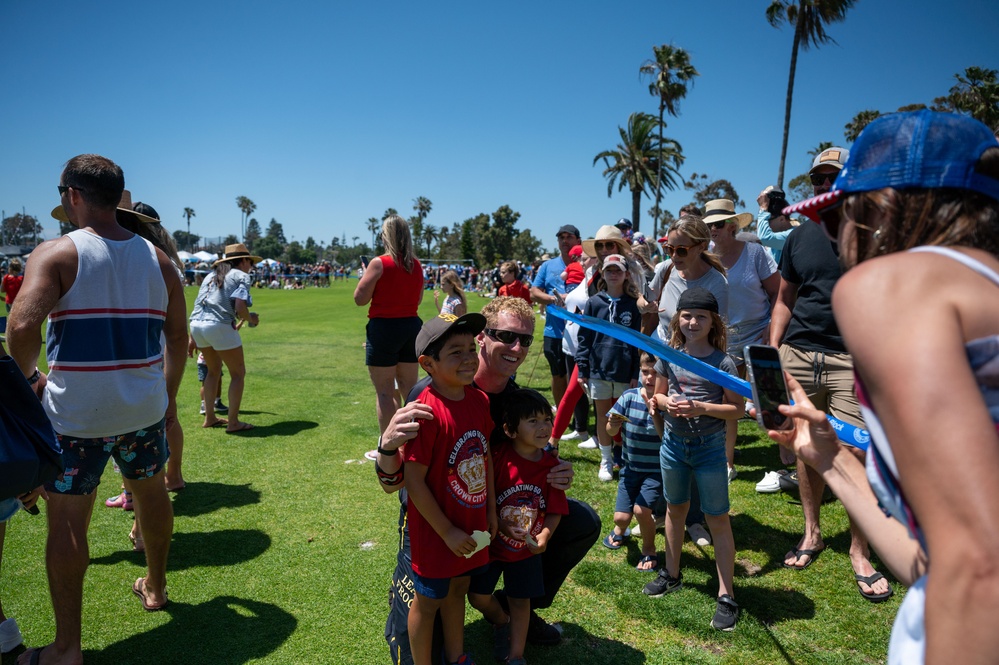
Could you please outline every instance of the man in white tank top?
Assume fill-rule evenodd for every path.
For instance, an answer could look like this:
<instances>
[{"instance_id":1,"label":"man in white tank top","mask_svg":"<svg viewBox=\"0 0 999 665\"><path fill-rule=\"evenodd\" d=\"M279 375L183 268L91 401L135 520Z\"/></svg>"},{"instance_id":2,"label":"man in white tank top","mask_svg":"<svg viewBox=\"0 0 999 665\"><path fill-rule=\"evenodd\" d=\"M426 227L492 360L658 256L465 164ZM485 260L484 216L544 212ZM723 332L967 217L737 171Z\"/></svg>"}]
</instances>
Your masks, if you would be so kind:
<instances>
[{"instance_id":1,"label":"man in white tank top","mask_svg":"<svg viewBox=\"0 0 999 665\"><path fill-rule=\"evenodd\" d=\"M98 484L108 458L113 456L121 469L126 488L133 493L136 516L143 526L148 574L136 580L132 590L149 612L167 605L165 572L173 525L173 512L163 478L168 452L165 437L166 424L176 418L176 396L186 359L186 306L178 273L165 254L116 223L115 212L125 184L121 169L105 157L83 154L67 162L58 187L64 211L77 230L35 248L7 330L10 352L29 381L33 383L60 439L67 471L62 478L47 486L50 527L46 560L56 624L55 643L23 655L21 660L43 663L82 663L81 614L84 575L89 563L87 533ZM35 368L42 343L37 331L47 316L47 376Z\"/></svg>"}]
</instances>

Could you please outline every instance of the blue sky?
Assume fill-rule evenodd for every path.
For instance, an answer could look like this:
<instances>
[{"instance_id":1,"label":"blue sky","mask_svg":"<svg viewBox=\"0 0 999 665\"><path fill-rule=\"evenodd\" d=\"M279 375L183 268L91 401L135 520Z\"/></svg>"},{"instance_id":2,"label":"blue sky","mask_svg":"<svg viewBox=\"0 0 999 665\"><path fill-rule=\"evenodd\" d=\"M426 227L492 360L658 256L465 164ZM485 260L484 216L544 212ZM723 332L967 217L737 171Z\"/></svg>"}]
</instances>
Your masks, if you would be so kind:
<instances>
[{"instance_id":1,"label":"blue sky","mask_svg":"<svg viewBox=\"0 0 999 665\"><path fill-rule=\"evenodd\" d=\"M631 212L627 189L610 197L594 155L617 144L619 128L633 111L657 112L657 105L637 71L659 43L685 47L700 74L665 134L681 142L688 160L680 171L730 179L753 211L757 192L777 177L792 30L770 28L763 15L768 0L711 0L625 4L599 2L399 3L211 1L62 3L4 0L0 5L0 149L0 206L8 216L23 209L39 218L50 237L59 228L48 212L59 202L55 186L65 160L79 153L98 152L121 164L134 199L153 204L170 230L186 227L183 208L195 209L191 232L212 237L241 231L236 196L249 196L263 225L276 217L289 240L369 239L365 221L392 206L408 216L417 195L434 202L428 224L448 225L507 204L522 214L518 228L529 228L550 248L559 225L574 222L585 236ZM799 54L786 177L807 169L809 150L824 140L843 143L843 125L864 108L888 110L944 94L968 65L999 68L999 3L970 0L860 0L844 22L829 28L837 43ZM682 190L665 195L664 206L674 212L691 197Z\"/></svg>"}]
</instances>

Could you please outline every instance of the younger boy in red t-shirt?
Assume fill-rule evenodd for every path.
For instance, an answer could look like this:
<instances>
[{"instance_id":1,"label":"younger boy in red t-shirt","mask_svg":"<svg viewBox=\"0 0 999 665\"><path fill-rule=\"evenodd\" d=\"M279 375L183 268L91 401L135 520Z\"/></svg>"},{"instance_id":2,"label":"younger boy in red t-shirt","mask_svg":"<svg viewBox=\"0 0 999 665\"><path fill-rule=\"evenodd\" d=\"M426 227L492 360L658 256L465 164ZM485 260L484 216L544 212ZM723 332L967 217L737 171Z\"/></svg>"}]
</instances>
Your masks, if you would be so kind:
<instances>
[{"instance_id":1,"label":"younger boy in red t-shirt","mask_svg":"<svg viewBox=\"0 0 999 665\"><path fill-rule=\"evenodd\" d=\"M490 553L472 535L481 530L495 536L497 523L492 464L487 438L493 427L487 396L471 386L479 363L475 336L484 329L487 320L480 314L472 313L459 317L444 313L424 323L415 344L420 364L433 380L420 394L417 400L432 407L433 419L421 420L418 435L405 446L404 459L415 596L407 619L414 665L430 665L434 617L440 610L444 639L444 651L448 664L469 662L463 646L465 600L471 573L486 569Z\"/></svg>"},{"instance_id":2,"label":"younger boy in red t-shirt","mask_svg":"<svg viewBox=\"0 0 999 665\"><path fill-rule=\"evenodd\" d=\"M528 304L532 303L529 289L523 282L518 279L519 269L518 265L513 261L506 261L501 264L500 269L500 277L503 283L499 290L499 295L503 296L518 297L524 299Z\"/></svg>"},{"instance_id":3,"label":"younger boy in red t-shirt","mask_svg":"<svg viewBox=\"0 0 999 665\"><path fill-rule=\"evenodd\" d=\"M581 245L576 245L569 250L569 262L561 276L566 285L566 292L571 291L573 287L581 283L585 277L585 272L582 265L583 258L583 250Z\"/></svg>"},{"instance_id":4,"label":"younger boy in red t-shirt","mask_svg":"<svg viewBox=\"0 0 999 665\"><path fill-rule=\"evenodd\" d=\"M523 656L531 614L530 599L545 595L540 554L544 551L563 514L569 513L565 492L554 488L547 480L548 473L560 460L546 451L553 424L551 408L544 396L534 390L520 389L506 397L501 425L507 440L497 446L494 457L496 501L498 505L499 531L490 548L491 562L487 571L473 576L469 592L470 603L494 625L495 657L511 664L524 663ZM493 592L501 572L510 612L509 618Z\"/></svg>"}]
</instances>

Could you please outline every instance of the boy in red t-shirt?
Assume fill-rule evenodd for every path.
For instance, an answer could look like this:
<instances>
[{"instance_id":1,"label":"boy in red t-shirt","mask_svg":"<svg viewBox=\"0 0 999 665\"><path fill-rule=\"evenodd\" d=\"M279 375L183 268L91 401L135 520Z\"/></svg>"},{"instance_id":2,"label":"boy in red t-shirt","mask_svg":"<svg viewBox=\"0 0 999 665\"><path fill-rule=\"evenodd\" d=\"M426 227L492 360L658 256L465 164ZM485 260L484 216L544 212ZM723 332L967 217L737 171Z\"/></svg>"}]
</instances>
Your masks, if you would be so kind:
<instances>
[{"instance_id":1,"label":"boy in red t-shirt","mask_svg":"<svg viewBox=\"0 0 999 665\"><path fill-rule=\"evenodd\" d=\"M530 599L545 595L540 554L544 551L563 514L568 514L568 504L564 491L553 488L547 479L548 472L560 461L546 450L553 426L551 407L543 396L534 390L520 389L506 397L501 425L508 440L499 444L494 457L496 501L498 505L499 531L490 548L491 562L487 571L473 576L469 594L470 603L494 625L495 657L512 665L525 662L523 656L531 614ZM493 592L501 572L510 612L509 618Z\"/></svg>"},{"instance_id":2,"label":"boy in red t-shirt","mask_svg":"<svg viewBox=\"0 0 999 665\"><path fill-rule=\"evenodd\" d=\"M569 262L561 276L566 285L567 292L572 290L573 287L581 283L585 277L585 272L582 265L583 257L583 250L581 245L576 245L569 250Z\"/></svg>"},{"instance_id":3,"label":"boy in red t-shirt","mask_svg":"<svg viewBox=\"0 0 999 665\"><path fill-rule=\"evenodd\" d=\"M479 363L475 336L484 329L487 320L480 314L472 313L459 317L444 313L424 323L415 344L420 365L433 379L417 400L432 407L433 419L421 420L418 435L405 446L404 458L415 595L407 620L414 665L430 665L434 617L440 610L444 639L444 652L448 663L464 663L468 659L463 646L465 599L471 574L489 563L488 538L478 545L475 532L497 533L497 518L491 457L487 438L493 427L487 396L471 386Z\"/></svg>"},{"instance_id":4,"label":"boy in red t-shirt","mask_svg":"<svg viewBox=\"0 0 999 665\"><path fill-rule=\"evenodd\" d=\"M500 277L503 283L499 290L499 295L503 296L518 297L524 299L528 304L532 303L529 289L523 282L518 279L519 269L518 265L513 261L506 261L500 265Z\"/></svg>"}]
</instances>

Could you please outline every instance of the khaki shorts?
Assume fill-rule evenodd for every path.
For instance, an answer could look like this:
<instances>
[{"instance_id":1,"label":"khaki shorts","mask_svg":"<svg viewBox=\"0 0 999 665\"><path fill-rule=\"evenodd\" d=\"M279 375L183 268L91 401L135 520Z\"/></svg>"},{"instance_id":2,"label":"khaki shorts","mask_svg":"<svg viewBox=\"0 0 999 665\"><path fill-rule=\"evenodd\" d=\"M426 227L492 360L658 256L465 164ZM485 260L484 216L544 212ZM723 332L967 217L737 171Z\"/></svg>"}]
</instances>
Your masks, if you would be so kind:
<instances>
[{"instance_id":1,"label":"khaki shorts","mask_svg":"<svg viewBox=\"0 0 999 665\"><path fill-rule=\"evenodd\" d=\"M858 427L865 427L861 414L856 394L852 358L848 353L835 354L802 350L787 343L780 346L779 353L783 368L800 383L815 407L843 421Z\"/></svg>"}]
</instances>

